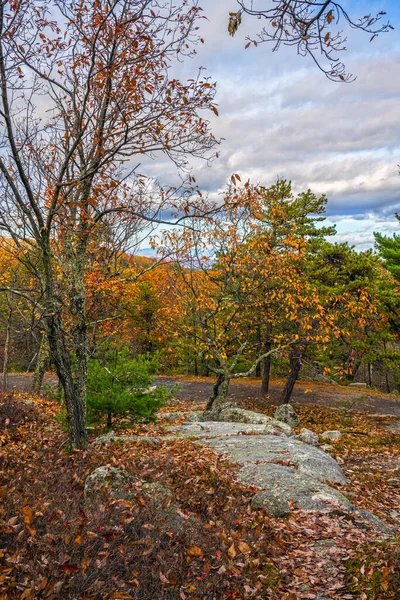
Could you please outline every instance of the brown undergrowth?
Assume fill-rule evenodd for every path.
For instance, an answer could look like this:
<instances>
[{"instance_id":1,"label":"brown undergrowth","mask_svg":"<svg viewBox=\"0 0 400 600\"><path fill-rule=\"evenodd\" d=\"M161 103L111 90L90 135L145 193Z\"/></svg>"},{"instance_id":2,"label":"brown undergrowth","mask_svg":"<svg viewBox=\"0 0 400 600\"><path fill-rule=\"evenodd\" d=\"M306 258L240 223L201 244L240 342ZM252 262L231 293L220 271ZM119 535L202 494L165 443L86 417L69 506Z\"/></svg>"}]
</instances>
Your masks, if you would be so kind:
<instances>
[{"instance_id":1,"label":"brown undergrowth","mask_svg":"<svg viewBox=\"0 0 400 600\"><path fill-rule=\"evenodd\" d=\"M188 440L168 440L155 447L149 444L132 442L101 447L91 446L85 451L68 453L63 445L65 437L53 417L58 410L57 404L25 396L15 396L0 404L0 414L4 424L1 436L1 471L0 596L1 600L66 599L220 600L227 598L288 600L317 597L318 592L337 599L354 598L354 572L349 576L345 563L362 544L370 548L372 532L367 528L361 529L345 516L311 515L295 510L289 520L274 520L250 508L250 501L254 491L235 482L236 467L225 463L221 456ZM83 493L85 477L99 465L118 466L142 480L160 482L171 488L181 516L187 519L187 527L172 531L143 499L133 502L110 501L103 509L92 515L85 510ZM385 598L396 598L392 585L393 565L386 561ZM154 434L154 426L141 427L139 433ZM383 565L380 553L374 563ZM35 409L26 400L35 402Z\"/></svg>"}]
</instances>

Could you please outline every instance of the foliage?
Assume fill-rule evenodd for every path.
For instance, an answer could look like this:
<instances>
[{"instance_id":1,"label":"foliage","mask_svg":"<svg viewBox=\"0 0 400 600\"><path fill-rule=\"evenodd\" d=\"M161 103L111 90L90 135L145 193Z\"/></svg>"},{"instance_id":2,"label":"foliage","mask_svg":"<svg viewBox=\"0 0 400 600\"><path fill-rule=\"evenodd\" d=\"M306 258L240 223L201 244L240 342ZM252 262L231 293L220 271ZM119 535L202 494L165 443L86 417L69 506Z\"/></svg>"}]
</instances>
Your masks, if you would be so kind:
<instances>
[{"instance_id":1,"label":"foliage","mask_svg":"<svg viewBox=\"0 0 400 600\"><path fill-rule=\"evenodd\" d=\"M291 600L295 598L313 598L328 591L342 600L354 598L345 571L346 560L358 556L359 567L368 562L365 573L387 569L384 581L390 583L395 567L390 552L373 550L379 546L368 531L337 515L315 515L294 509L289 520L270 519L249 505L255 490L235 482L236 466L226 464L217 453L186 440L160 440L159 446L136 442L101 447L90 445L85 452L59 452L65 437L49 417L60 407L46 400L21 396L18 401L32 400L44 417L40 423L30 421L1 430L2 460L0 484L4 494L0 509L0 533L2 553L0 557L0 596L12 600L32 600L42 596L51 600L81 598L138 600L143 597L164 600L207 598L263 600ZM135 478L161 482L171 489L183 515L194 520L195 525L178 532L169 530L142 498L137 502L111 501L94 515L82 511L85 476L99 466L107 464L121 467ZM386 515L396 504L395 490L384 477L385 460L396 458L399 446L381 431L372 455L373 469L369 466L372 451L364 448L366 437L348 436L337 452L345 462L344 467L359 500L369 509L383 502ZM300 414L311 429L319 422L324 429L334 426L336 411L313 406ZM161 427L146 426L134 429L136 434L162 435ZM395 600L397 591L389 586L384 600ZM375 487L370 484L377 468L383 473ZM354 472L358 464L364 468Z\"/></svg>"},{"instance_id":2,"label":"foliage","mask_svg":"<svg viewBox=\"0 0 400 600\"><path fill-rule=\"evenodd\" d=\"M164 386L150 387L153 381L153 375L159 366L155 358L150 359L148 356L140 355L132 359L127 348L120 350L108 351L102 359L90 359L88 373L88 418L93 422L99 422L106 414L107 418L107 426L111 427L116 417L133 422L152 420L156 411L174 394Z\"/></svg>"},{"instance_id":3,"label":"foliage","mask_svg":"<svg viewBox=\"0 0 400 600\"><path fill-rule=\"evenodd\" d=\"M392 237L384 235L378 232L374 234L376 247L379 253L385 261L386 268L392 273L396 280L400 282L400 235L395 233ZM400 216L396 214L396 218L400 223Z\"/></svg>"},{"instance_id":4,"label":"foliage","mask_svg":"<svg viewBox=\"0 0 400 600\"><path fill-rule=\"evenodd\" d=\"M320 70L332 81L349 82L355 79L352 75L346 72L345 65L338 59L338 54L346 50L346 37L338 22L342 21L352 29L357 29L370 35L370 42L381 33L389 31L393 29L389 22L380 23L386 14L382 10L375 15L368 13L358 18L354 18L348 11L345 3L332 0L275 0L271 2L265 2L262 8L249 0L236 0L240 7L238 11L229 13L228 31L233 37L241 24L243 14L256 17L262 21L263 27L255 39L248 36L246 48L252 45L256 46L260 43L271 42L274 51L278 50L281 45L294 46L297 50L298 55L311 57Z\"/></svg>"},{"instance_id":5,"label":"foliage","mask_svg":"<svg viewBox=\"0 0 400 600\"><path fill-rule=\"evenodd\" d=\"M196 70L194 77L183 82L172 76L170 67L177 61L192 57L200 40L197 29L201 8L195 3L184 2L175 5L153 0L117 0L113 3L75 0L71 2L24 0L20 2L3 2L0 7L0 82L3 92L0 99L2 118L0 132L0 215L2 231L13 241L15 258L23 263L37 283L31 287L4 286L1 290L23 297L40 312L49 341L51 356L64 390L71 447L86 447L86 392L87 362L89 353L86 282L92 252L97 251L104 260L134 246L141 234L163 221L162 214L166 210L186 215L201 214L201 202L194 200L192 194L196 189L191 178L181 177L182 185L162 188L159 182L148 180L138 172L134 158L161 153L170 159L178 172L187 167L190 156L212 159L217 142L205 117L205 111L218 112L214 102L215 84ZM46 112L42 111L43 97L47 98Z\"/></svg>"}]
</instances>

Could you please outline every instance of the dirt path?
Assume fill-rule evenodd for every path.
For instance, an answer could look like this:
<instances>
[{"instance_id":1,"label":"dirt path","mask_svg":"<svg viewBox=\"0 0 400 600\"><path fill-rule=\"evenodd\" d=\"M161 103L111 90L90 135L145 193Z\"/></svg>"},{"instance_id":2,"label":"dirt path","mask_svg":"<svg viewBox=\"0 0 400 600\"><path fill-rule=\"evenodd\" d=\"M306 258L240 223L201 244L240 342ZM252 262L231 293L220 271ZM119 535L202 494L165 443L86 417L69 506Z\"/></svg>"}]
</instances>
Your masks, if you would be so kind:
<instances>
[{"instance_id":1,"label":"dirt path","mask_svg":"<svg viewBox=\"0 0 400 600\"><path fill-rule=\"evenodd\" d=\"M361 410L400 417L400 397L381 393L375 390L370 390L359 388L351 388L300 380L295 387L292 399L293 404L317 404L329 407L344 408ZM230 387L230 398L240 401L247 400L257 400L260 408L277 404L284 385L282 380L274 380L271 385L269 398L263 397L260 392L260 382L256 380L246 380L235 380ZM174 377L159 377L158 380L168 385L179 384L181 389L176 395L179 399L186 401L203 402L208 398L212 390L213 380L208 378L198 378L182 376Z\"/></svg>"},{"instance_id":2,"label":"dirt path","mask_svg":"<svg viewBox=\"0 0 400 600\"><path fill-rule=\"evenodd\" d=\"M295 387L292 399L293 404L317 404L330 407L354 409L383 414L388 414L400 417L400 397L381 393L375 390L369 390L358 388L351 388L300 380ZM247 400L256 400L260 408L267 407L278 403L284 384L283 380L274 380L271 385L270 394L268 398L263 397L260 392L260 380L245 379L232 382L230 388L230 398L240 401ZM182 376L167 377L162 375L157 380L169 386L179 383L181 390L176 395L178 399L185 401L204 402L210 395L214 379L209 378ZM8 390L32 392L32 374L10 374ZM45 377L45 386L55 387L58 383L55 374L47 373Z\"/></svg>"}]
</instances>

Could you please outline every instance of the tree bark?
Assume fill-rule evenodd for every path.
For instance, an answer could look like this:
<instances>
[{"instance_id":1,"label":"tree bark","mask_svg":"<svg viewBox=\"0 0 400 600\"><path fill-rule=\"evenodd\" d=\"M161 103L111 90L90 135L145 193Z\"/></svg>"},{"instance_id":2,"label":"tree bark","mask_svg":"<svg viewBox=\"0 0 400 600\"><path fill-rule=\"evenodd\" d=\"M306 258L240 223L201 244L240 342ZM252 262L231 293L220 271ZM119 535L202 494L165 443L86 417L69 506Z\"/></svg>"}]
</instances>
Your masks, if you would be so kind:
<instances>
[{"instance_id":1,"label":"tree bark","mask_svg":"<svg viewBox=\"0 0 400 600\"><path fill-rule=\"evenodd\" d=\"M6 335L4 347L4 353L3 370L2 377L3 389L7 391L8 385L8 371L9 355L9 351L11 332L12 306L11 308L10 306L7 322Z\"/></svg>"},{"instance_id":2,"label":"tree bark","mask_svg":"<svg viewBox=\"0 0 400 600\"><path fill-rule=\"evenodd\" d=\"M45 293L47 312L45 319L51 358L55 366L58 377L63 389L67 418L70 444L71 448L84 449L87 445L86 414L86 396L87 374L88 348L87 329L84 290L84 253L78 255L73 284L70 291L70 308L75 320L73 343L74 365L71 359L70 350L67 343L67 335L63 327L61 314L62 308L59 304L56 293L54 293L50 257L50 247L44 249L45 279Z\"/></svg>"},{"instance_id":3,"label":"tree bark","mask_svg":"<svg viewBox=\"0 0 400 600\"><path fill-rule=\"evenodd\" d=\"M259 325L257 328L257 343L260 348L261 345L261 329ZM255 376L257 377L261 377L261 362L259 362L256 367L255 372Z\"/></svg>"},{"instance_id":4,"label":"tree bark","mask_svg":"<svg viewBox=\"0 0 400 600\"><path fill-rule=\"evenodd\" d=\"M213 387L213 389L212 393L209 398L206 406L206 410L211 410L213 406L215 400L216 400L220 393L220 386L225 382L225 378L224 374L220 373L219 375L218 373L217 379Z\"/></svg>"},{"instance_id":5,"label":"tree bark","mask_svg":"<svg viewBox=\"0 0 400 600\"><path fill-rule=\"evenodd\" d=\"M43 333L42 336L39 349L37 354L37 358L35 368L33 379L33 392L36 394L40 394L42 388L45 371L46 362L47 356L47 338L46 333Z\"/></svg>"},{"instance_id":6,"label":"tree bark","mask_svg":"<svg viewBox=\"0 0 400 600\"><path fill-rule=\"evenodd\" d=\"M282 394L280 400L280 404L286 404L290 402L291 397L294 387L299 375L301 369L302 361L302 353L298 350L290 353L290 372L288 377Z\"/></svg>"},{"instance_id":7,"label":"tree bark","mask_svg":"<svg viewBox=\"0 0 400 600\"><path fill-rule=\"evenodd\" d=\"M269 386L271 363L271 354L267 355L269 356L264 357L263 362L261 393L266 396L269 392ZM270 351L272 346L271 338L272 330L272 323L268 323L264 333L263 352L266 353Z\"/></svg>"},{"instance_id":8,"label":"tree bark","mask_svg":"<svg viewBox=\"0 0 400 600\"><path fill-rule=\"evenodd\" d=\"M373 368L372 367L372 363L370 362L368 362L368 387L372 388L372 372Z\"/></svg>"}]
</instances>

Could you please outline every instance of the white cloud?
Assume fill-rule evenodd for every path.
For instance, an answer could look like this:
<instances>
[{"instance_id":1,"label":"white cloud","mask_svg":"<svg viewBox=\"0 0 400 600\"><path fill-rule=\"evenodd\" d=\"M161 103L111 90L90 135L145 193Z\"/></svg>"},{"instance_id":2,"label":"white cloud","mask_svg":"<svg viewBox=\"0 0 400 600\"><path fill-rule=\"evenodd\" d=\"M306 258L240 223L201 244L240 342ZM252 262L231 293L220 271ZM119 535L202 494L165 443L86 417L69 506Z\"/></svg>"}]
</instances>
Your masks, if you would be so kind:
<instances>
[{"instance_id":1,"label":"white cloud","mask_svg":"<svg viewBox=\"0 0 400 600\"><path fill-rule=\"evenodd\" d=\"M202 5L208 18L202 22L201 31L205 39L195 59L173 70L181 77L190 77L198 66L205 66L209 75L218 81L218 100L220 116L210 118L216 135L225 138L220 149L220 158L209 167L199 161L194 162L194 173L202 188L211 193L222 189L232 172L238 172L245 178L268 185L274 182L278 176L291 179L295 190L300 191L309 187L319 194L325 193L328 197L328 215L340 222L340 238L363 246L373 245L373 227L383 230L399 224L393 220L394 211L400 210L400 182L397 165L400 161L400 121L398 117L398 99L400 95L400 41L395 33L382 35L369 46L369 37L358 32L349 32L349 52L343 57L350 70L358 76L353 84L333 84L307 60L297 56L293 49L284 48L272 54L266 45L244 51L244 37L247 30L254 34L260 26L259 20L246 18L234 40L226 33L228 10L235 10L235 1L217 3L203 0ZM146 167L151 174L165 178L172 176L170 164L158 160ZM387 4L390 13L390 2L356 2L357 14L378 10ZM398 10L392 23L397 26ZM342 229L344 221L350 224L346 230Z\"/></svg>"}]
</instances>

